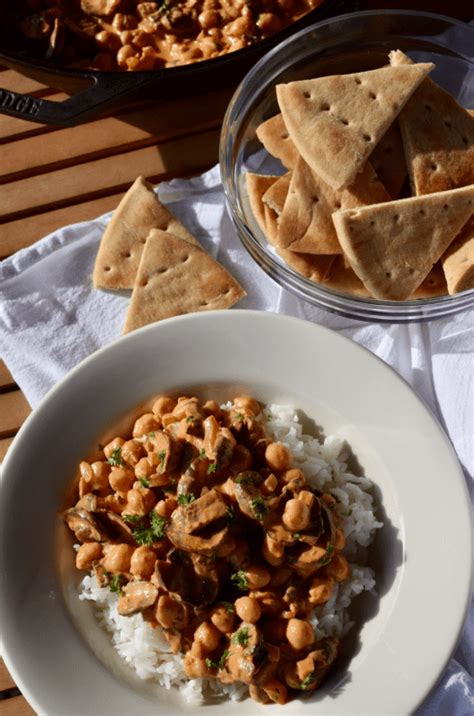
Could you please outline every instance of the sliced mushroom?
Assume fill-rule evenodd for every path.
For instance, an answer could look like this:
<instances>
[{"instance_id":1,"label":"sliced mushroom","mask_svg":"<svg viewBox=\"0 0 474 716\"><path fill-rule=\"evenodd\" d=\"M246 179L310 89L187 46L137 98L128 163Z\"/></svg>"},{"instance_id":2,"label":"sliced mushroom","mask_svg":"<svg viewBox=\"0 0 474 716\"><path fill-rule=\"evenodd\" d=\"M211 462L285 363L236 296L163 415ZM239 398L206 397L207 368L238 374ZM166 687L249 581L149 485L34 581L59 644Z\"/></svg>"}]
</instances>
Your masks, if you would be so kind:
<instances>
[{"instance_id":1,"label":"sliced mushroom","mask_svg":"<svg viewBox=\"0 0 474 716\"><path fill-rule=\"evenodd\" d=\"M182 443L174 439L168 432L160 431L155 431L153 436L148 439L148 444L152 446L153 450L149 457L152 463L157 466L157 473L167 473L173 471L177 465L182 449Z\"/></svg>"},{"instance_id":2,"label":"sliced mushroom","mask_svg":"<svg viewBox=\"0 0 474 716\"><path fill-rule=\"evenodd\" d=\"M64 26L60 18L56 17L54 20L54 25L52 33L49 37L47 50L45 54L45 59L50 59L57 56L61 54L64 46L64 41L65 37Z\"/></svg>"},{"instance_id":3,"label":"sliced mushroom","mask_svg":"<svg viewBox=\"0 0 474 716\"><path fill-rule=\"evenodd\" d=\"M265 496L259 488L264 479L258 472L250 471L245 471L233 477L234 487L234 493L240 509L245 515L254 520L267 523L267 516L278 503L278 498Z\"/></svg>"},{"instance_id":4,"label":"sliced mushroom","mask_svg":"<svg viewBox=\"0 0 474 716\"><path fill-rule=\"evenodd\" d=\"M306 691L312 691L318 687L337 656L339 643L338 639L331 637L327 637L318 642L318 649L309 652L305 658L295 662L287 663L283 670L285 681L290 688Z\"/></svg>"},{"instance_id":5,"label":"sliced mushroom","mask_svg":"<svg viewBox=\"0 0 474 716\"><path fill-rule=\"evenodd\" d=\"M112 531L123 539L128 542L134 543L135 541L130 527L121 516L114 512L110 511L107 511L101 515L101 520L104 524L105 527L109 527Z\"/></svg>"},{"instance_id":6,"label":"sliced mushroom","mask_svg":"<svg viewBox=\"0 0 474 716\"><path fill-rule=\"evenodd\" d=\"M158 590L156 586L150 582L144 581L137 581L135 582L129 582L123 589L123 595L119 598L117 607L118 613L124 616L129 616L137 613L145 609L154 605L158 598Z\"/></svg>"},{"instance_id":7,"label":"sliced mushroom","mask_svg":"<svg viewBox=\"0 0 474 716\"><path fill-rule=\"evenodd\" d=\"M168 555L168 561L157 560L153 580L156 584L170 593L179 595L183 601L191 604L196 607L204 606L211 603L216 598L219 587L219 583L216 570L210 567L205 575L197 575L192 559L184 552L175 550Z\"/></svg>"},{"instance_id":8,"label":"sliced mushroom","mask_svg":"<svg viewBox=\"0 0 474 716\"><path fill-rule=\"evenodd\" d=\"M299 543L294 549L287 550L286 561L300 576L307 577L317 571L323 564L327 552L326 548L317 545L307 546L303 543Z\"/></svg>"},{"instance_id":9,"label":"sliced mushroom","mask_svg":"<svg viewBox=\"0 0 474 716\"><path fill-rule=\"evenodd\" d=\"M88 542L102 542L107 539L107 535L103 530L94 515L84 509L71 508L64 513L63 516L69 528L75 533L76 537L81 543Z\"/></svg>"},{"instance_id":10,"label":"sliced mushroom","mask_svg":"<svg viewBox=\"0 0 474 716\"><path fill-rule=\"evenodd\" d=\"M21 22L20 27L22 34L31 39L38 40L42 40L48 38L53 30L53 22L52 18L48 17L48 13L44 13L28 16Z\"/></svg>"},{"instance_id":11,"label":"sliced mushroom","mask_svg":"<svg viewBox=\"0 0 474 716\"><path fill-rule=\"evenodd\" d=\"M261 683L267 681L274 672L278 663L279 655L279 648L263 642L262 631L259 626L246 622L242 622L237 631L232 634L229 654L226 660L225 665L219 676L224 683L230 683L234 681L241 681L248 684L254 683Z\"/></svg>"},{"instance_id":12,"label":"sliced mushroom","mask_svg":"<svg viewBox=\"0 0 474 716\"><path fill-rule=\"evenodd\" d=\"M208 492L187 506L183 505L174 510L167 531L167 535L170 540L177 548L203 555L214 555L223 544L228 534L227 515L227 504L217 490L209 490Z\"/></svg>"},{"instance_id":13,"label":"sliced mushroom","mask_svg":"<svg viewBox=\"0 0 474 716\"><path fill-rule=\"evenodd\" d=\"M98 499L96 495L92 493L88 493L79 499L75 506L76 509L83 509L89 512L96 512L98 504Z\"/></svg>"},{"instance_id":14,"label":"sliced mushroom","mask_svg":"<svg viewBox=\"0 0 474 716\"><path fill-rule=\"evenodd\" d=\"M81 0L80 5L84 13L89 14L102 16L106 16L111 14L118 10L121 4L122 0Z\"/></svg>"}]
</instances>

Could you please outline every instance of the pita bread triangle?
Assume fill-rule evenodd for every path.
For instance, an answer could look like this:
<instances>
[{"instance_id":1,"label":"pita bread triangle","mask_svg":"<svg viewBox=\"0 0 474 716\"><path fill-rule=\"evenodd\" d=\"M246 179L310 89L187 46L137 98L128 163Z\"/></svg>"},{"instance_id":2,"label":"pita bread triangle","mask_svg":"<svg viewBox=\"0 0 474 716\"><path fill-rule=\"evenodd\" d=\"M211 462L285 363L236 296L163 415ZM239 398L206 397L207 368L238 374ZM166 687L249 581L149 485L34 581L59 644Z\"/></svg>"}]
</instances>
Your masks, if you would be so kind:
<instances>
[{"instance_id":1,"label":"pita bread triangle","mask_svg":"<svg viewBox=\"0 0 474 716\"><path fill-rule=\"evenodd\" d=\"M200 248L168 232L152 230L147 239L138 271L127 315L123 332L127 333L140 327L169 317L199 311L228 308L247 294L226 269Z\"/></svg>"},{"instance_id":2,"label":"pita bread triangle","mask_svg":"<svg viewBox=\"0 0 474 716\"><path fill-rule=\"evenodd\" d=\"M247 192L251 209L261 231L265 234L266 227L264 205L262 201L263 196L269 188L275 184L279 177L267 175L259 175L248 171L245 176Z\"/></svg>"},{"instance_id":3,"label":"pita bread triangle","mask_svg":"<svg viewBox=\"0 0 474 716\"><path fill-rule=\"evenodd\" d=\"M95 287L105 289L129 289L133 288L145 241L151 229L155 228L169 231L195 245L199 245L194 238L177 219L158 199L151 184L139 176L120 202L104 232L94 266L93 281Z\"/></svg>"},{"instance_id":4,"label":"pita bread triangle","mask_svg":"<svg viewBox=\"0 0 474 716\"><path fill-rule=\"evenodd\" d=\"M370 157L370 161L373 167L392 199L397 199L407 176L407 170L401 133L397 120L392 123L375 148Z\"/></svg>"},{"instance_id":5,"label":"pita bread triangle","mask_svg":"<svg viewBox=\"0 0 474 716\"><path fill-rule=\"evenodd\" d=\"M341 189L351 184L369 157L371 153L410 97L434 65L429 63L393 67L389 66L369 71L344 75L329 76L277 85L276 89L278 102L290 137L301 155L313 170L335 189Z\"/></svg>"},{"instance_id":6,"label":"pita bread triangle","mask_svg":"<svg viewBox=\"0 0 474 716\"><path fill-rule=\"evenodd\" d=\"M291 172L287 172L287 173L278 178L264 193L263 198L264 203L273 210L279 217L281 214L288 194L291 177Z\"/></svg>"},{"instance_id":7,"label":"pita bread triangle","mask_svg":"<svg viewBox=\"0 0 474 716\"><path fill-rule=\"evenodd\" d=\"M400 113L399 120L408 167L413 190L417 195L432 193L469 185L474 183L474 118L469 111L460 106L451 95L427 78L422 83ZM414 66L409 58L400 51L395 51L390 54L390 61L394 67L405 66Z\"/></svg>"},{"instance_id":8,"label":"pita bread triangle","mask_svg":"<svg viewBox=\"0 0 474 716\"><path fill-rule=\"evenodd\" d=\"M474 210L474 184L473 186L350 210L335 212L333 218L341 245L353 269L369 291L377 298L392 300L406 300L421 283L452 241L472 215Z\"/></svg>"},{"instance_id":9,"label":"pita bread triangle","mask_svg":"<svg viewBox=\"0 0 474 716\"><path fill-rule=\"evenodd\" d=\"M461 232L451 244L442 258L442 265L448 288L449 294L452 294L474 288L474 217L465 226Z\"/></svg>"},{"instance_id":10,"label":"pita bread triangle","mask_svg":"<svg viewBox=\"0 0 474 716\"><path fill-rule=\"evenodd\" d=\"M270 155L279 159L286 168L291 169L295 166L299 155L297 150L293 142L290 137L281 114L277 114L264 122L257 127L256 132L258 138Z\"/></svg>"}]
</instances>

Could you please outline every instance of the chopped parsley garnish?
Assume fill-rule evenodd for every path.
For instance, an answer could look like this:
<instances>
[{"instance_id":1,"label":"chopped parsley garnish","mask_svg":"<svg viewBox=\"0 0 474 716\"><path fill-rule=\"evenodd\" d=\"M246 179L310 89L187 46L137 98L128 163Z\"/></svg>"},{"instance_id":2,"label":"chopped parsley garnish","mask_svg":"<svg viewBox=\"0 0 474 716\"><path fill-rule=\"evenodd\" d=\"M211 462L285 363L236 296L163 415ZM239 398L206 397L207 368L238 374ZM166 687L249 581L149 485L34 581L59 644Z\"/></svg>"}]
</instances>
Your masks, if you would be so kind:
<instances>
[{"instance_id":1,"label":"chopped parsley garnish","mask_svg":"<svg viewBox=\"0 0 474 716\"><path fill-rule=\"evenodd\" d=\"M340 514L343 516L348 517L352 515L353 510L351 509L347 510L349 511L343 512Z\"/></svg>"},{"instance_id":2,"label":"chopped parsley garnish","mask_svg":"<svg viewBox=\"0 0 474 716\"><path fill-rule=\"evenodd\" d=\"M126 514L122 514L122 519L128 524L132 525L136 525L140 523L143 519L143 517L139 515Z\"/></svg>"},{"instance_id":3,"label":"chopped parsley garnish","mask_svg":"<svg viewBox=\"0 0 474 716\"><path fill-rule=\"evenodd\" d=\"M296 541L300 540L302 535L300 532L295 532L293 535L293 539Z\"/></svg>"},{"instance_id":4,"label":"chopped parsley garnish","mask_svg":"<svg viewBox=\"0 0 474 716\"><path fill-rule=\"evenodd\" d=\"M199 458L201 459L205 459L207 457L206 454L206 450L203 448L202 447L199 453Z\"/></svg>"},{"instance_id":5,"label":"chopped parsley garnish","mask_svg":"<svg viewBox=\"0 0 474 716\"><path fill-rule=\"evenodd\" d=\"M232 637L232 643L237 644L241 646L246 646L249 639L249 632L247 628L240 628Z\"/></svg>"},{"instance_id":6,"label":"chopped parsley garnish","mask_svg":"<svg viewBox=\"0 0 474 716\"><path fill-rule=\"evenodd\" d=\"M248 590L248 584L246 576L244 570L240 570L231 575L231 580L233 583L239 590L244 591Z\"/></svg>"},{"instance_id":7,"label":"chopped parsley garnish","mask_svg":"<svg viewBox=\"0 0 474 716\"><path fill-rule=\"evenodd\" d=\"M196 418L193 416L187 416L185 420L186 423L190 423L195 422Z\"/></svg>"},{"instance_id":8,"label":"chopped parsley garnish","mask_svg":"<svg viewBox=\"0 0 474 716\"><path fill-rule=\"evenodd\" d=\"M115 574L109 577L109 589L113 592L122 595L123 593L122 586L124 579L124 575L120 574Z\"/></svg>"},{"instance_id":9,"label":"chopped parsley garnish","mask_svg":"<svg viewBox=\"0 0 474 716\"><path fill-rule=\"evenodd\" d=\"M251 501L251 506L256 518L259 520L262 520L264 516L268 511L268 508L263 498L258 496Z\"/></svg>"},{"instance_id":10,"label":"chopped parsley garnish","mask_svg":"<svg viewBox=\"0 0 474 716\"><path fill-rule=\"evenodd\" d=\"M155 433L156 432L152 431L148 433L148 437L151 438L155 438Z\"/></svg>"},{"instance_id":11,"label":"chopped parsley garnish","mask_svg":"<svg viewBox=\"0 0 474 716\"><path fill-rule=\"evenodd\" d=\"M332 553L334 552L335 546L330 543L329 543L326 550L326 553L319 563L322 567L323 566L329 563L331 559Z\"/></svg>"},{"instance_id":12,"label":"chopped parsley garnish","mask_svg":"<svg viewBox=\"0 0 474 716\"><path fill-rule=\"evenodd\" d=\"M226 508L226 514L228 521L233 521L235 517L235 512L233 507L229 505L227 505Z\"/></svg>"},{"instance_id":13,"label":"chopped parsley garnish","mask_svg":"<svg viewBox=\"0 0 474 716\"><path fill-rule=\"evenodd\" d=\"M218 603L220 604L218 605L223 606L228 614L233 614L235 611L235 609L232 603L227 601L222 601Z\"/></svg>"},{"instance_id":14,"label":"chopped parsley garnish","mask_svg":"<svg viewBox=\"0 0 474 716\"><path fill-rule=\"evenodd\" d=\"M183 505L188 505L193 502L196 498L195 497L192 493L182 493L178 495L177 500L178 504Z\"/></svg>"},{"instance_id":15,"label":"chopped parsley garnish","mask_svg":"<svg viewBox=\"0 0 474 716\"><path fill-rule=\"evenodd\" d=\"M254 478L250 475L244 475L241 477L236 478L235 482L238 484L253 484L254 482Z\"/></svg>"},{"instance_id":16,"label":"chopped parsley garnish","mask_svg":"<svg viewBox=\"0 0 474 716\"><path fill-rule=\"evenodd\" d=\"M302 690L307 690L315 679L315 676L314 671L308 674L301 682L299 688Z\"/></svg>"},{"instance_id":17,"label":"chopped parsley garnish","mask_svg":"<svg viewBox=\"0 0 474 716\"><path fill-rule=\"evenodd\" d=\"M167 451L163 450L159 452L158 455L160 461L159 466L161 472L163 472L165 467L166 457L166 452Z\"/></svg>"},{"instance_id":18,"label":"chopped parsley garnish","mask_svg":"<svg viewBox=\"0 0 474 716\"><path fill-rule=\"evenodd\" d=\"M219 670L223 668L227 659L229 655L228 649L227 651L226 649L218 660L214 660L207 658L205 660L206 667L210 670Z\"/></svg>"},{"instance_id":19,"label":"chopped parsley garnish","mask_svg":"<svg viewBox=\"0 0 474 716\"><path fill-rule=\"evenodd\" d=\"M117 446L112 452L110 456L107 460L107 462L111 465L115 467L123 467L125 464L122 458L121 453L121 448Z\"/></svg>"},{"instance_id":20,"label":"chopped parsley garnish","mask_svg":"<svg viewBox=\"0 0 474 716\"><path fill-rule=\"evenodd\" d=\"M137 525L132 531L132 534L138 545L150 546L155 542L165 536L165 528L168 521L167 519L159 515L154 510L148 514L150 525L149 527L144 527L142 521L145 518L138 516L138 520L134 519L130 523ZM137 516L127 515L124 521L129 521Z\"/></svg>"},{"instance_id":21,"label":"chopped parsley garnish","mask_svg":"<svg viewBox=\"0 0 474 716\"><path fill-rule=\"evenodd\" d=\"M157 11L159 15L165 14L168 12L171 7L173 3L173 0L163 0Z\"/></svg>"},{"instance_id":22,"label":"chopped parsley garnish","mask_svg":"<svg viewBox=\"0 0 474 716\"><path fill-rule=\"evenodd\" d=\"M211 463L210 463L207 470L207 474L211 474L216 472L217 468L217 463L215 462Z\"/></svg>"},{"instance_id":23,"label":"chopped parsley garnish","mask_svg":"<svg viewBox=\"0 0 474 716\"><path fill-rule=\"evenodd\" d=\"M236 414L235 412L235 418L240 421L242 422L244 420L244 416L241 412L237 412Z\"/></svg>"},{"instance_id":24,"label":"chopped parsley garnish","mask_svg":"<svg viewBox=\"0 0 474 716\"><path fill-rule=\"evenodd\" d=\"M138 479L142 486L142 487L147 488L151 487L150 486L150 482L149 479L145 476L140 476Z\"/></svg>"}]
</instances>

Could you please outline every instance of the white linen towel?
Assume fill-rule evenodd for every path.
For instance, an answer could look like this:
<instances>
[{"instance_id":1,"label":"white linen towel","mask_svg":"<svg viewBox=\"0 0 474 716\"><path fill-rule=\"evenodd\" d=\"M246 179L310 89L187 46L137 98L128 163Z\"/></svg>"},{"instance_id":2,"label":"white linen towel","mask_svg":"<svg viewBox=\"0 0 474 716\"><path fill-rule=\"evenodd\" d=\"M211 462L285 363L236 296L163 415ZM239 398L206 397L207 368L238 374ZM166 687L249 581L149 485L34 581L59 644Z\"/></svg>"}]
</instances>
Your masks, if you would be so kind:
<instances>
[{"instance_id":1,"label":"white linen towel","mask_svg":"<svg viewBox=\"0 0 474 716\"><path fill-rule=\"evenodd\" d=\"M232 272L249 294L238 306L295 316L327 326L353 339L383 359L403 376L438 418L451 439L469 482L474 470L474 457L472 445L473 425L474 309L445 319L427 323L403 325L365 323L336 316L305 303L277 285L258 268L238 240L226 212L218 167L192 180L175 180L159 186L159 197L211 254ZM92 287L91 274L102 233L109 218L108 214L95 220L63 228L0 263L0 354L33 408L60 378L84 358L120 335L130 294L99 291ZM474 712L474 613L473 609L457 650L441 680L417 713L421 716L466 716Z\"/></svg>"}]
</instances>

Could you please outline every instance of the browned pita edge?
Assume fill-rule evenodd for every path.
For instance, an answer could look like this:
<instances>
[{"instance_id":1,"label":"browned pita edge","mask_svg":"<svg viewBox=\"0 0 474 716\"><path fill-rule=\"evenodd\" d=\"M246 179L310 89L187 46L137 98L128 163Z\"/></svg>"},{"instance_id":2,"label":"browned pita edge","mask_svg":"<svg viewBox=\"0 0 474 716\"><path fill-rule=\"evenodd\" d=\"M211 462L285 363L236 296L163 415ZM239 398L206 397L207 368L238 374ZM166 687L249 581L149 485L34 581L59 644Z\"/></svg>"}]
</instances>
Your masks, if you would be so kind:
<instances>
[{"instance_id":1,"label":"browned pita edge","mask_svg":"<svg viewBox=\"0 0 474 716\"><path fill-rule=\"evenodd\" d=\"M332 265L324 281L324 286L341 293L363 297L370 297L371 294L357 276L351 267L345 267L344 256L336 256Z\"/></svg>"},{"instance_id":2,"label":"browned pita edge","mask_svg":"<svg viewBox=\"0 0 474 716\"><path fill-rule=\"evenodd\" d=\"M441 261L447 284L449 294L454 294L474 288L474 219L471 219L452 243L443 256Z\"/></svg>"},{"instance_id":3,"label":"browned pita edge","mask_svg":"<svg viewBox=\"0 0 474 716\"><path fill-rule=\"evenodd\" d=\"M368 161L352 185L344 190L335 190L311 170L304 160L300 157L292 173L289 190L279 222L278 241L280 248L296 252L334 255L342 252L332 220L332 214L334 210L353 208L358 206L388 201L390 197Z\"/></svg>"},{"instance_id":4,"label":"browned pita edge","mask_svg":"<svg viewBox=\"0 0 474 716\"><path fill-rule=\"evenodd\" d=\"M258 138L269 154L279 159L286 168L291 170L295 165L298 158L298 152L287 131L283 118L281 114L278 114L264 122L257 127L256 132Z\"/></svg>"},{"instance_id":5,"label":"browned pita edge","mask_svg":"<svg viewBox=\"0 0 474 716\"><path fill-rule=\"evenodd\" d=\"M268 205L279 217L281 214L288 194L292 172L287 172L287 173L278 178L265 192L262 198L264 203Z\"/></svg>"},{"instance_id":6,"label":"browned pita edge","mask_svg":"<svg viewBox=\"0 0 474 716\"><path fill-rule=\"evenodd\" d=\"M277 181L279 177L266 175L260 175L250 172L246 172L245 177L247 192L251 209L259 227L265 236L266 232L264 205L262 201L262 197L271 186Z\"/></svg>"},{"instance_id":7,"label":"browned pita edge","mask_svg":"<svg viewBox=\"0 0 474 716\"><path fill-rule=\"evenodd\" d=\"M474 205L474 185L464 188L350 210L335 212L333 218L341 245L355 272L367 288L376 298L391 300L406 300L422 282L473 213Z\"/></svg>"},{"instance_id":8,"label":"browned pita edge","mask_svg":"<svg viewBox=\"0 0 474 716\"><path fill-rule=\"evenodd\" d=\"M448 292L447 285L442 266L441 261L437 261L434 265L429 273L417 289L410 295L409 299L422 299L431 298L442 295L446 295Z\"/></svg>"},{"instance_id":9,"label":"browned pita edge","mask_svg":"<svg viewBox=\"0 0 474 716\"><path fill-rule=\"evenodd\" d=\"M403 143L398 121L395 120L380 140L370 156L370 161L380 180L388 192L392 200L398 198L407 176L407 168L404 153Z\"/></svg>"},{"instance_id":10,"label":"browned pita edge","mask_svg":"<svg viewBox=\"0 0 474 716\"><path fill-rule=\"evenodd\" d=\"M345 188L351 184L368 159L373 150L415 90L434 65L429 63L415 65L389 66L365 72L316 78L277 85L276 89L278 102L289 134L299 153L316 173L335 189Z\"/></svg>"},{"instance_id":11,"label":"browned pita edge","mask_svg":"<svg viewBox=\"0 0 474 716\"><path fill-rule=\"evenodd\" d=\"M413 192L420 195L466 186L474 183L474 118L469 111L460 106L451 95L427 78L421 84L415 93L405 106L399 117L405 154ZM412 61L400 51L390 53L390 60L393 66L409 66Z\"/></svg>"},{"instance_id":12,"label":"browned pita edge","mask_svg":"<svg viewBox=\"0 0 474 716\"><path fill-rule=\"evenodd\" d=\"M141 177L138 177L119 203L102 237L93 272L93 283L96 288L109 289L129 289L133 288L145 241L152 228L167 230L195 245L200 245L178 220L158 199L151 185Z\"/></svg>"},{"instance_id":13,"label":"browned pita edge","mask_svg":"<svg viewBox=\"0 0 474 716\"><path fill-rule=\"evenodd\" d=\"M143 252L125 322L123 333L127 333L142 326L170 317L193 312L229 308L247 294L227 270L200 248L170 233L159 230L152 230L149 235Z\"/></svg>"}]
</instances>

